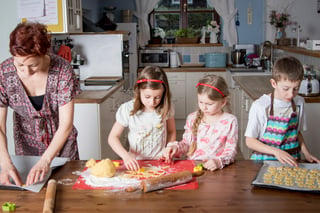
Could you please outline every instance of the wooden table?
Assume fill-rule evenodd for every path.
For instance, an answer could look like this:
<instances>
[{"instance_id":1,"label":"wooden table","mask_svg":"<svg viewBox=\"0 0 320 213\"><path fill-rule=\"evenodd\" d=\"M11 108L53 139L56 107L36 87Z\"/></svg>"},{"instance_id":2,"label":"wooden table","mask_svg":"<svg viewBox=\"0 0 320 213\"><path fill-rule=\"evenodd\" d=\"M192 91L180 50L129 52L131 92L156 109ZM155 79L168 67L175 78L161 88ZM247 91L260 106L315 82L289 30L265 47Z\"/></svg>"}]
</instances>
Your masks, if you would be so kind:
<instances>
[{"instance_id":1,"label":"wooden table","mask_svg":"<svg viewBox=\"0 0 320 213\"><path fill-rule=\"evenodd\" d=\"M272 213L279 212L283 213L288 212L320 212L320 194L254 187L251 183L260 168L262 164L251 161L242 160L235 163L221 170L213 172L206 172L204 176L198 178L199 188L195 190L164 190L146 193L136 192L110 192L103 190L78 190L72 189L73 183L77 180L79 173L84 167L86 161L73 161L69 162L63 167L54 172L53 176L58 182L57 186L55 212L71 213L108 212L163 212L167 213L172 212L247 212L268 212ZM39 193L35 193L27 191L22 191L0 190L0 201L2 205L5 202L12 202L16 204L17 208L16 212L42 212L46 188L43 188Z\"/></svg>"}]
</instances>

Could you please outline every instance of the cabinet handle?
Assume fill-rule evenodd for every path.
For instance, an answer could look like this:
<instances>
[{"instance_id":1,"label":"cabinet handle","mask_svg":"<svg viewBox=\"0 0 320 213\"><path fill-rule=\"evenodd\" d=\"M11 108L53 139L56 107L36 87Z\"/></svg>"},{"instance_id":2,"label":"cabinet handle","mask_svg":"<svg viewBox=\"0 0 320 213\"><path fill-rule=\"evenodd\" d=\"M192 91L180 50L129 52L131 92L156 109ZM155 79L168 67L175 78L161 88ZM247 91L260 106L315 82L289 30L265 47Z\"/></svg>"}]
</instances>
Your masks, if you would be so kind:
<instances>
[{"instance_id":1,"label":"cabinet handle","mask_svg":"<svg viewBox=\"0 0 320 213\"><path fill-rule=\"evenodd\" d=\"M248 112L249 110L249 99L246 99L245 102L245 111Z\"/></svg>"},{"instance_id":2,"label":"cabinet handle","mask_svg":"<svg viewBox=\"0 0 320 213\"><path fill-rule=\"evenodd\" d=\"M184 12L187 12L187 4L184 4L183 7Z\"/></svg>"}]
</instances>

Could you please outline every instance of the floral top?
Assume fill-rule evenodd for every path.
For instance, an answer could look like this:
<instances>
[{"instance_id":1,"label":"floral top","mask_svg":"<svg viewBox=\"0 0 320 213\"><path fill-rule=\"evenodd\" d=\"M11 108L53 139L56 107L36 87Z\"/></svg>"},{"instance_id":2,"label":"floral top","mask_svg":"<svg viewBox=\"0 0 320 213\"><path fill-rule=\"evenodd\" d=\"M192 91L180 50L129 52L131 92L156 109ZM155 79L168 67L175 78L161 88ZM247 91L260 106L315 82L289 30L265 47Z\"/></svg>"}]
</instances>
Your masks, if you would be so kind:
<instances>
[{"instance_id":1,"label":"floral top","mask_svg":"<svg viewBox=\"0 0 320 213\"><path fill-rule=\"evenodd\" d=\"M220 162L220 169L233 162L235 158L236 154L236 150L238 139L238 127L237 118L233 115L228 113L224 113L220 119L210 124L207 124L203 122L199 124L197 136L196 140L197 142L197 148L193 155L188 157L189 159L194 160L201 160L218 159ZM178 150L175 157L180 157L188 152L189 148L191 144L194 139L192 132L192 127L194 122L196 118L196 112L192 112L187 118L185 126L185 131L183 135L183 140L180 142L173 142L168 144L168 146L177 146Z\"/></svg>"},{"instance_id":2,"label":"floral top","mask_svg":"<svg viewBox=\"0 0 320 213\"><path fill-rule=\"evenodd\" d=\"M41 110L37 111L33 106L20 80L13 62L13 57L9 58L0 64L0 107L11 107L14 112L14 129L15 149L16 155L30 155L41 156L45 151L51 142L59 126L59 107L63 106L72 100L76 95L80 93L80 87L72 68L70 64L65 60L57 55L49 54L51 60L48 75L46 90ZM64 146L57 155L61 157L68 157L71 159L79 159L76 139L77 135L77 131L74 126Z\"/></svg>"}]
</instances>

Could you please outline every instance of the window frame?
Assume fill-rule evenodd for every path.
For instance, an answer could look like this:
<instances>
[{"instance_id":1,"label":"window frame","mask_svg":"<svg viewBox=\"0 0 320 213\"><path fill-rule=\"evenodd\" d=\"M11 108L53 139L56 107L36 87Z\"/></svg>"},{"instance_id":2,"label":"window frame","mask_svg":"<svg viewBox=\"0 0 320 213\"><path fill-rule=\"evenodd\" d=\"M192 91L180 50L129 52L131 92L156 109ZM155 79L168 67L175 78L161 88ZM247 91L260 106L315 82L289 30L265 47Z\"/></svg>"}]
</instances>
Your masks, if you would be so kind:
<instances>
[{"instance_id":1,"label":"window frame","mask_svg":"<svg viewBox=\"0 0 320 213\"><path fill-rule=\"evenodd\" d=\"M180 10L172 11L156 11L154 10L149 14L148 19L149 24L151 28L154 28L155 24L155 14L166 14L179 13L180 17L179 25L179 29L187 29L188 27L188 14L193 13L200 13L207 12L205 13L212 12L214 20L218 22L220 25L220 17L218 13L216 12L215 8L212 8L212 10L200 10L192 11L194 10L188 11L188 3L186 3L190 0L177 0L175 1L180 1Z\"/></svg>"}]
</instances>

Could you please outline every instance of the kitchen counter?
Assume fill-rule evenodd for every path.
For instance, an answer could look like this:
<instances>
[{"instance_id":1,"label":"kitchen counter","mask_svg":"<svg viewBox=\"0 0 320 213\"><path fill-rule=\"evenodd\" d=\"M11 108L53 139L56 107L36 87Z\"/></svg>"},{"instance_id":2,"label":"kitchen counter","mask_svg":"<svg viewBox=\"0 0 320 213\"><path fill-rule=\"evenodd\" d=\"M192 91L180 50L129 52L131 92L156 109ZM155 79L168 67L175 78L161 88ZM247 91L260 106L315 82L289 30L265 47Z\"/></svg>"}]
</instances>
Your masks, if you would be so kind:
<instances>
[{"instance_id":1,"label":"kitchen counter","mask_svg":"<svg viewBox=\"0 0 320 213\"><path fill-rule=\"evenodd\" d=\"M318 50L310 50L303 48L299 47L287 46L276 46L275 44L274 48L290 52L294 53L299 54L315 57L320 58L320 51Z\"/></svg>"},{"instance_id":2,"label":"kitchen counter","mask_svg":"<svg viewBox=\"0 0 320 213\"><path fill-rule=\"evenodd\" d=\"M110 89L106 90L83 90L79 95L75 97L75 102L76 104L81 103L97 103L99 104L103 102L109 97L116 91L122 87L124 85L125 81L123 80L113 85Z\"/></svg>"},{"instance_id":3,"label":"kitchen counter","mask_svg":"<svg viewBox=\"0 0 320 213\"><path fill-rule=\"evenodd\" d=\"M78 173L84 169L86 161L72 161L68 162L62 167L53 172L52 176L57 182L57 187L54 213L109 212L164 212L168 213L187 212L244 212L248 213L265 212L279 213L304 212L319 212L320 208L319 195L311 193L285 190L263 188L252 186L251 184L262 164L247 160L243 160L235 163L223 169L212 172L208 171L202 176L198 178L199 188L194 190L162 190L148 193L134 192L115 192L103 190L81 190L71 189L78 177ZM26 191L1 190L0 197L0 203L9 202L15 203L17 207L16 212L42 212L43 205L45 197L46 189L45 187L38 193Z\"/></svg>"},{"instance_id":4,"label":"kitchen counter","mask_svg":"<svg viewBox=\"0 0 320 213\"><path fill-rule=\"evenodd\" d=\"M226 72L228 68L226 67L219 67L215 68L199 66L195 65L185 65L185 66L174 68L166 68L162 67L162 69L166 72ZM138 72L140 72L144 69L139 67Z\"/></svg>"},{"instance_id":5,"label":"kitchen counter","mask_svg":"<svg viewBox=\"0 0 320 213\"><path fill-rule=\"evenodd\" d=\"M272 87L270 81L271 76L233 76L232 78L240 85L241 89L242 89L254 100L258 99L261 95L270 93L272 91ZM304 97L306 103L320 103L320 96L316 96L314 97Z\"/></svg>"}]
</instances>

